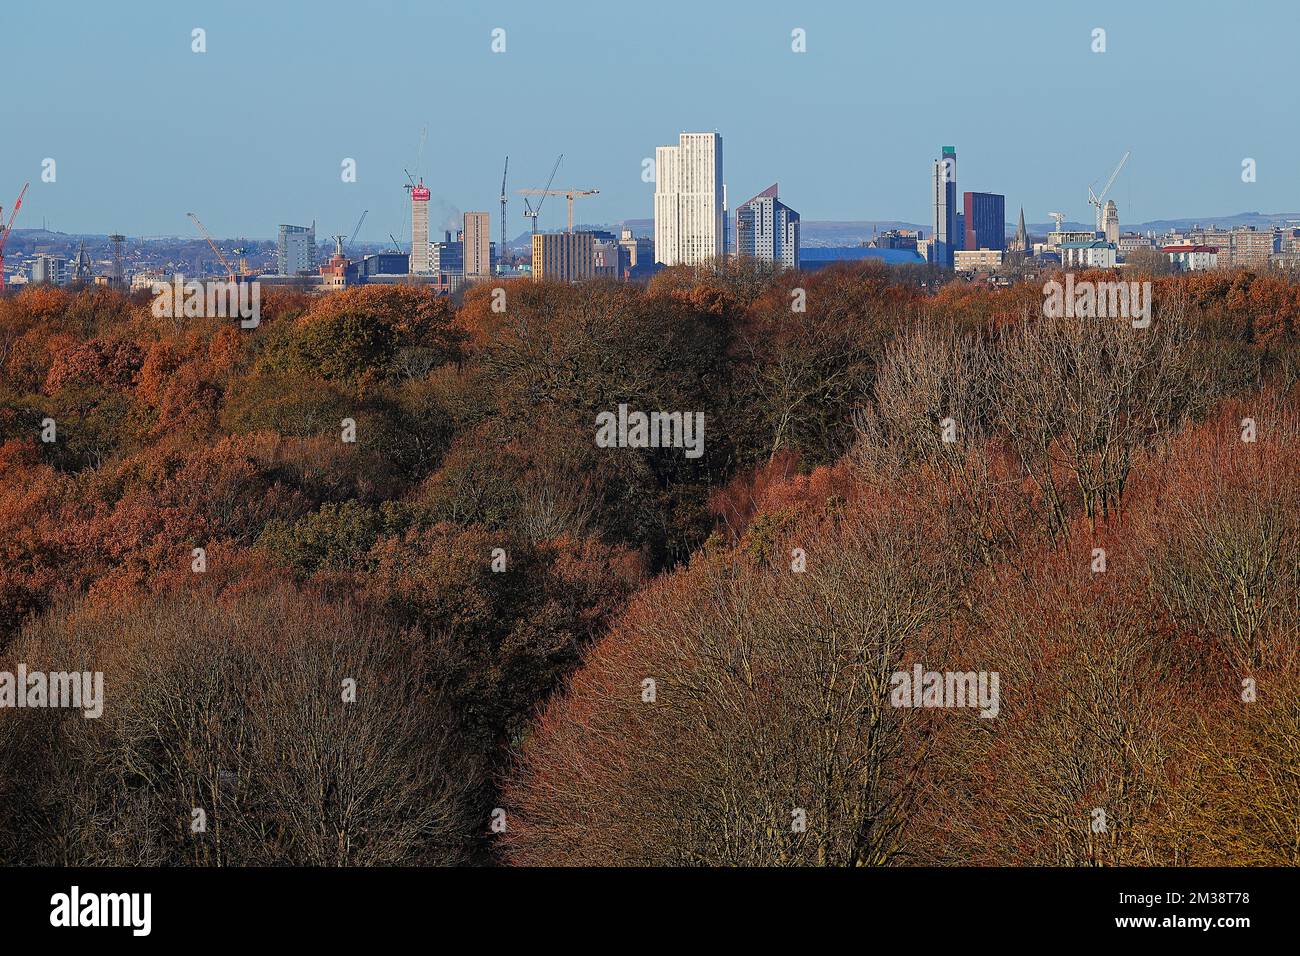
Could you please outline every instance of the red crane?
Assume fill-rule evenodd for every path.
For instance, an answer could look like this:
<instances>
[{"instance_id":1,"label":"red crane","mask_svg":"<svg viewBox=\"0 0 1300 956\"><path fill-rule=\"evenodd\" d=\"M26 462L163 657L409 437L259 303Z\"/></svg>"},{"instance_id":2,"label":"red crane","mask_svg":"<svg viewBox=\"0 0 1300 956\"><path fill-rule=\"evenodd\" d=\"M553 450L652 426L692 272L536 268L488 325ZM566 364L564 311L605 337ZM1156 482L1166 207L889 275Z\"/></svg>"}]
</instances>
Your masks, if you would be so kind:
<instances>
[{"instance_id":1,"label":"red crane","mask_svg":"<svg viewBox=\"0 0 1300 956\"><path fill-rule=\"evenodd\" d=\"M5 289L4 260L4 249L12 229L15 218L22 205L23 199L30 183L25 183L12 209L8 222L0 227L0 292Z\"/></svg>"}]
</instances>

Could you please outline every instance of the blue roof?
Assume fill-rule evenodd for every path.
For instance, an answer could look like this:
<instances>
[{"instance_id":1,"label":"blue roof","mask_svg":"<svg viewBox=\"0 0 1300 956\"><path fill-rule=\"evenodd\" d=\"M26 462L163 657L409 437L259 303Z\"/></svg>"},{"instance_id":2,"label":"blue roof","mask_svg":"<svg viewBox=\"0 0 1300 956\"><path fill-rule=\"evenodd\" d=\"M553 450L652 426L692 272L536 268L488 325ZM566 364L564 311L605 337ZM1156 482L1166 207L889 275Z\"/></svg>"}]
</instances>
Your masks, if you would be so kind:
<instances>
[{"instance_id":1,"label":"blue roof","mask_svg":"<svg viewBox=\"0 0 1300 956\"><path fill-rule=\"evenodd\" d=\"M800 264L821 264L839 261L859 261L871 259L883 260L887 264L911 264L924 263L924 259L914 251L905 249L880 249L858 246L847 247L801 247L800 252Z\"/></svg>"}]
</instances>

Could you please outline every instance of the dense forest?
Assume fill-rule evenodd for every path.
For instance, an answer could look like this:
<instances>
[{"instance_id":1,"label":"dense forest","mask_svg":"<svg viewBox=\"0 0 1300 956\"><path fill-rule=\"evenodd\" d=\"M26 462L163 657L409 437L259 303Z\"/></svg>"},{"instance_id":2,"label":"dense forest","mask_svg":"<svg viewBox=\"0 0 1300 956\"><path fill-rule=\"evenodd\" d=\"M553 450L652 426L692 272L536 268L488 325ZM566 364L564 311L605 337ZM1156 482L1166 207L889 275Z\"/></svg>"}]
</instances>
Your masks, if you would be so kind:
<instances>
[{"instance_id":1,"label":"dense forest","mask_svg":"<svg viewBox=\"0 0 1300 956\"><path fill-rule=\"evenodd\" d=\"M322 296L266 291L255 330L228 319L156 318L146 296L37 286L0 299L0 670L103 671L103 716L62 709L0 709L0 862L9 864L1168 865L1300 864L1300 284L1281 276L1226 271L1153 277L1153 322L1044 317L1042 281L996 289L868 264L804 274L667 269L646 284L481 283L453 301L413 287L358 287ZM999 673L1000 713L893 706L890 675L913 668ZM596 444L595 419L620 407L704 414L704 451Z\"/></svg>"}]
</instances>

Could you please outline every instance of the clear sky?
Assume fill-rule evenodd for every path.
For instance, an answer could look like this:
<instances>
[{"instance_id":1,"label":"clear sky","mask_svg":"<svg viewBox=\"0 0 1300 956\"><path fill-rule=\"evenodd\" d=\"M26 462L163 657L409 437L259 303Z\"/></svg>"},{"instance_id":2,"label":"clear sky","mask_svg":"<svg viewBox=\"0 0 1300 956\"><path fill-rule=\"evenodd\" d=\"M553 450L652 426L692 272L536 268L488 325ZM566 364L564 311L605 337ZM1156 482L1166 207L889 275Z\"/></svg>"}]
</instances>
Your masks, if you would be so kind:
<instances>
[{"instance_id":1,"label":"clear sky","mask_svg":"<svg viewBox=\"0 0 1300 956\"><path fill-rule=\"evenodd\" d=\"M1009 220L1023 203L1030 222L1044 222L1052 209L1088 221L1087 185L1106 176L1127 148L1133 155L1112 191L1123 221L1300 210L1300 78L1295 57L1300 3L1149 0L1087 3L834 0L556 0L494 1L101 0L52 3L5 1L0 7L5 105L0 117L0 203L7 207L25 179L33 182L18 226L143 235L192 234L185 212L193 209L217 236L271 238L280 222L317 222L319 235L350 231L363 209L370 209L361 240L408 234L403 166L415 170L421 127L429 127L421 171L434 196L430 227L464 209L489 210L495 236L502 162L510 154L510 236L527 229L516 187L542 187L558 152L566 154L555 185L601 189L599 196L577 201L580 223L651 217L653 185L641 181L642 160L683 130L721 131L732 205L779 180L782 198L808 219L929 219L929 167L942 145L957 146L958 188L1005 193ZM543 212L542 228L563 226L564 200L552 197ZM341 161L357 161L357 183L341 182ZM793 29L806 30L807 53L791 52ZM1092 53L1092 30L1106 29L1106 53ZM207 53L191 52L195 27L206 30ZM1242 160L1257 162L1257 182L1242 183ZM506 52L491 52L493 28L505 29ZM55 183L40 181L45 158L57 162Z\"/></svg>"}]
</instances>

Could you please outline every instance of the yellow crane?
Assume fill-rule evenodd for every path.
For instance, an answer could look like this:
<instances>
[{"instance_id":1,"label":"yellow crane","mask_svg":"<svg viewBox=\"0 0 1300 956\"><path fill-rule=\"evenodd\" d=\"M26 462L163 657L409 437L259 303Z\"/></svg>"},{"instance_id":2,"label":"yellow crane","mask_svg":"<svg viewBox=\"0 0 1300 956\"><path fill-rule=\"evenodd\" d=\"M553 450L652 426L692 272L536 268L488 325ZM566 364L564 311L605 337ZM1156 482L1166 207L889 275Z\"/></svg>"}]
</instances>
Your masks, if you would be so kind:
<instances>
[{"instance_id":1,"label":"yellow crane","mask_svg":"<svg viewBox=\"0 0 1300 956\"><path fill-rule=\"evenodd\" d=\"M546 196L550 195L565 196L568 202L568 231L571 235L573 231L573 205L575 198L596 195L600 191L595 189L588 190L574 189L521 189L517 191L523 195L533 195Z\"/></svg>"},{"instance_id":2,"label":"yellow crane","mask_svg":"<svg viewBox=\"0 0 1300 956\"><path fill-rule=\"evenodd\" d=\"M205 239L208 243L227 272L228 280L232 282L238 281L236 272L218 248L213 239L196 215L192 212L188 212L187 216L192 219Z\"/></svg>"}]
</instances>

